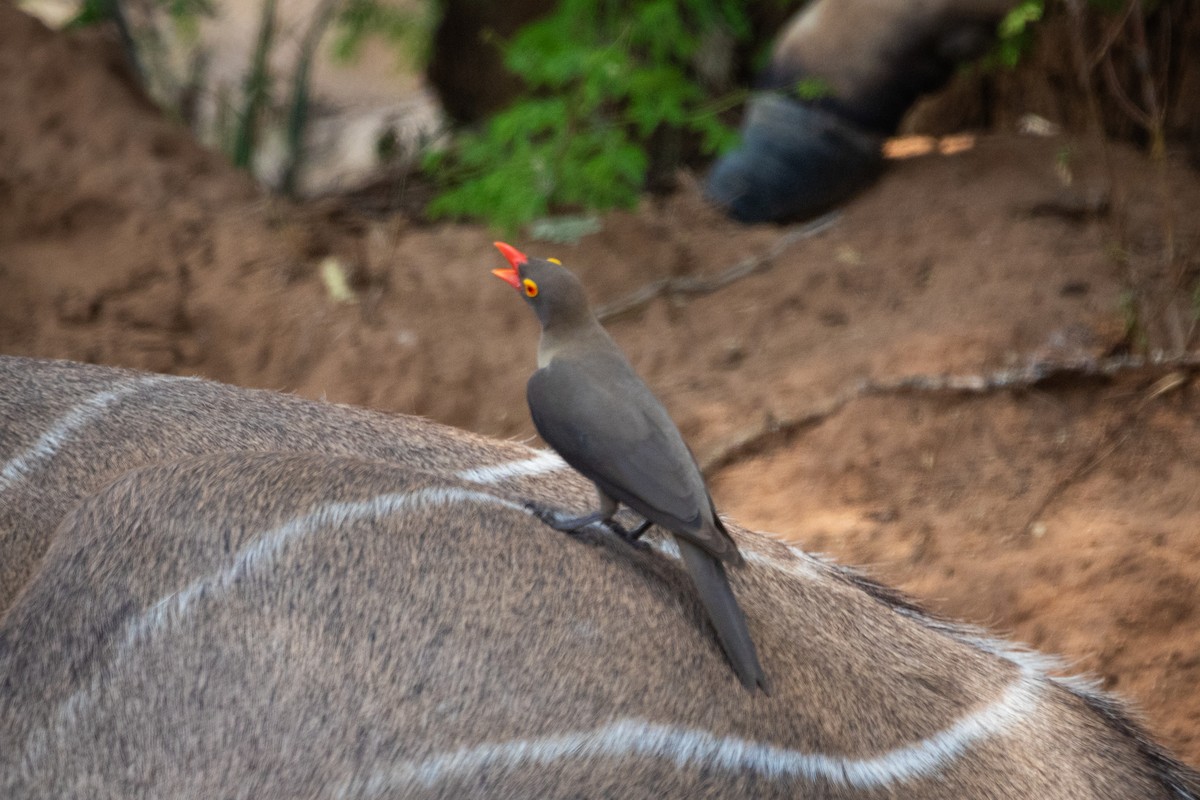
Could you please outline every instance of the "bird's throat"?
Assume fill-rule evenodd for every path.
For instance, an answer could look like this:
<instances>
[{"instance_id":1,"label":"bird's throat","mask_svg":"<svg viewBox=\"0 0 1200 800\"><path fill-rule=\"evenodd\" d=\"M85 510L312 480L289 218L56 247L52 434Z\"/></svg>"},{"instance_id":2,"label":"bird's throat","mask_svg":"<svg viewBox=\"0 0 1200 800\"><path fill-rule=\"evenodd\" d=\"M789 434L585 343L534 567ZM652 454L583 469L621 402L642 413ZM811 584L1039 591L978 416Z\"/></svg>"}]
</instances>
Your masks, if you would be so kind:
<instances>
[{"instance_id":1,"label":"bird's throat","mask_svg":"<svg viewBox=\"0 0 1200 800\"><path fill-rule=\"evenodd\" d=\"M545 368L555 356L565 352L579 350L595 352L608 352L616 349L611 339L595 319L589 316L585 319L576 320L571 324L549 324L543 326L538 348L538 368Z\"/></svg>"},{"instance_id":2,"label":"bird's throat","mask_svg":"<svg viewBox=\"0 0 1200 800\"><path fill-rule=\"evenodd\" d=\"M556 354L561 350L561 344L560 338L544 330L543 331L539 343L537 354L537 364L539 369L545 368Z\"/></svg>"}]
</instances>

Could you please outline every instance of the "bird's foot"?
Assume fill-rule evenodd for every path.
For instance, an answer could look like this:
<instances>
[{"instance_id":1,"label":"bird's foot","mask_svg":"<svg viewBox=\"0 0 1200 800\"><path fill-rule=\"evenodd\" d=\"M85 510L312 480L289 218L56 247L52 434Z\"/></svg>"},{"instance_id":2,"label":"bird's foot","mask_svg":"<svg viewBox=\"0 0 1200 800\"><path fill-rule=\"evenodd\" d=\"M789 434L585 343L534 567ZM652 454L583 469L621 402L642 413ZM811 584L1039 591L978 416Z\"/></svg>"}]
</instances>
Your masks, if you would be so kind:
<instances>
[{"instance_id":1,"label":"bird's foot","mask_svg":"<svg viewBox=\"0 0 1200 800\"><path fill-rule=\"evenodd\" d=\"M579 535L586 528L606 522L599 512L581 516L571 517L558 510L545 507L528 500L524 505L529 512L543 523L555 530L573 535Z\"/></svg>"},{"instance_id":2,"label":"bird's foot","mask_svg":"<svg viewBox=\"0 0 1200 800\"><path fill-rule=\"evenodd\" d=\"M610 531L627 544L640 551L646 552L651 549L648 543L640 540L641 535L649 528L650 523L645 521L632 531L628 530L616 520L610 519L603 523L608 527Z\"/></svg>"},{"instance_id":3,"label":"bird's foot","mask_svg":"<svg viewBox=\"0 0 1200 800\"><path fill-rule=\"evenodd\" d=\"M577 537L586 529L593 526L602 526L630 545L640 550L648 550L649 546L644 542L639 541L641 536L651 524L647 519L632 531L628 531L618 522L610 518L605 518L602 511L580 516L568 516L558 510L545 507L528 500L524 505L529 512L543 523L555 530Z\"/></svg>"},{"instance_id":4,"label":"bird's foot","mask_svg":"<svg viewBox=\"0 0 1200 800\"><path fill-rule=\"evenodd\" d=\"M634 541L640 540L641 536L654 524L648 519L644 519L636 528L629 532L629 537Z\"/></svg>"}]
</instances>

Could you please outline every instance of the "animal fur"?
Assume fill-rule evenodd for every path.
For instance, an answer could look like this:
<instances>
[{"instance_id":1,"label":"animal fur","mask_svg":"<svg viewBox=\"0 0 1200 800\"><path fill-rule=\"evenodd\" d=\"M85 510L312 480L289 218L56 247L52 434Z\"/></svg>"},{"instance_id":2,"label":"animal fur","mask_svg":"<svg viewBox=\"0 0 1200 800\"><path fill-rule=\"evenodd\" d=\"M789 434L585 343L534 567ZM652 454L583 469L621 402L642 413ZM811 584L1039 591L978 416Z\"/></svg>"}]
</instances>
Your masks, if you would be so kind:
<instances>
[{"instance_id":1,"label":"animal fur","mask_svg":"<svg viewBox=\"0 0 1200 800\"><path fill-rule=\"evenodd\" d=\"M59 362L0 357L0 796L8 798L288 798L657 797L956 798L1196 798L1200 779L1147 738L1113 700L1081 682L1055 677L1053 662L975 630L929 617L908 601L854 572L729 524L748 565L730 575L773 683L772 697L729 690L732 676L667 539L646 553L604 536L583 542L548 530L524 511L527 498L585 510L593 501L590 485L551 455L423 421L216 384Z\"/></svg>"}]
</instances>

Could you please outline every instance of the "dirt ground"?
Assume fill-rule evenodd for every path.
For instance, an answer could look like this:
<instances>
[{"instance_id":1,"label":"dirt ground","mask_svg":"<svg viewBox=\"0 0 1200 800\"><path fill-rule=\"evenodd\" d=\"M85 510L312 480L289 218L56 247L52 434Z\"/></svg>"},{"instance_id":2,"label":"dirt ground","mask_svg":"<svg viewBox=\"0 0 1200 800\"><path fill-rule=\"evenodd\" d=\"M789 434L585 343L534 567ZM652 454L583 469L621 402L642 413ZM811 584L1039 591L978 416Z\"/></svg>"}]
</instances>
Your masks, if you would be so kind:
<instances>
[{"instance_id":1,"label":"dirt ground","mask_svg":"<svg viewBox=\"0 0 1200 800\"><path fill-rule=\"evenodd\" d=\"M609 328L672 411L710 472L718 507L741 521L855 564L923 599L933 610L984 625L1068 660L1141 708L1151 731L1193 765L1200 763L1200 412L1193 369L1143 368L1106 377L1071 374L999 388L997 372L1073 360L1084 365L1123 351L1135 322L1152 344L1163 343L1173 317L1149 300L1133 313L1127 288L1161 286L1162 217L1149 162L1135 151L1114 144L1111 187L1097 149L1075 140L995 134L954 155L933 154L896 161L882 181L820 229L737 226L704 207L695 185L604 219L604 230L568 247L514 241L530 253L559 256L583 277L597 303L614 302L659 279L713 276L747 259L758 259L755 273L711 294L666 294L611 320ZM300 207L269 197L138 97L103 36L62 37L0 4L0 287L0 351L184 373L423 416L499 436L532 437L522 387L535 362L536 320L488 270L503 263L482 226L424 224L403 215L369 216L340 200ZM1191 270L1200 266L1200 176L1180 161L1169 173L1177 246ZM346 303L331 295L319 266L329 256L342 263L355 296ZM938 376L984 379L977 392L954 389Z\"/></svg>"}]
</instances>

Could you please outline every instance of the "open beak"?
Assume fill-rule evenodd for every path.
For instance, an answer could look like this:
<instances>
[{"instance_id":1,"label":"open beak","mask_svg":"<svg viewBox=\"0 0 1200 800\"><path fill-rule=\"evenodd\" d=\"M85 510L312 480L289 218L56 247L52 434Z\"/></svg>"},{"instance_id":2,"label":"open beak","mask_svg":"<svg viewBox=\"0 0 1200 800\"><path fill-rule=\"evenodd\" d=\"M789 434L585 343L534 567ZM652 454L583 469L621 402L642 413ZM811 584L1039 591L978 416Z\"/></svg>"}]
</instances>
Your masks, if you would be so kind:
<instances>
[{"instance_id":1,"label":"open beak","mask_svg":"<svg viewBox=\"0 0 1200 800\"><path fill-rule=\"evenodd\" d=\"M527 257L515 248L503 242L494 242L494 246L500 251L509 262L512 267L506 268L493 269L492 273L516 289L521 289L521 281L518 270L519 266L527 262Z\"/></svg>"}]
</instances>

